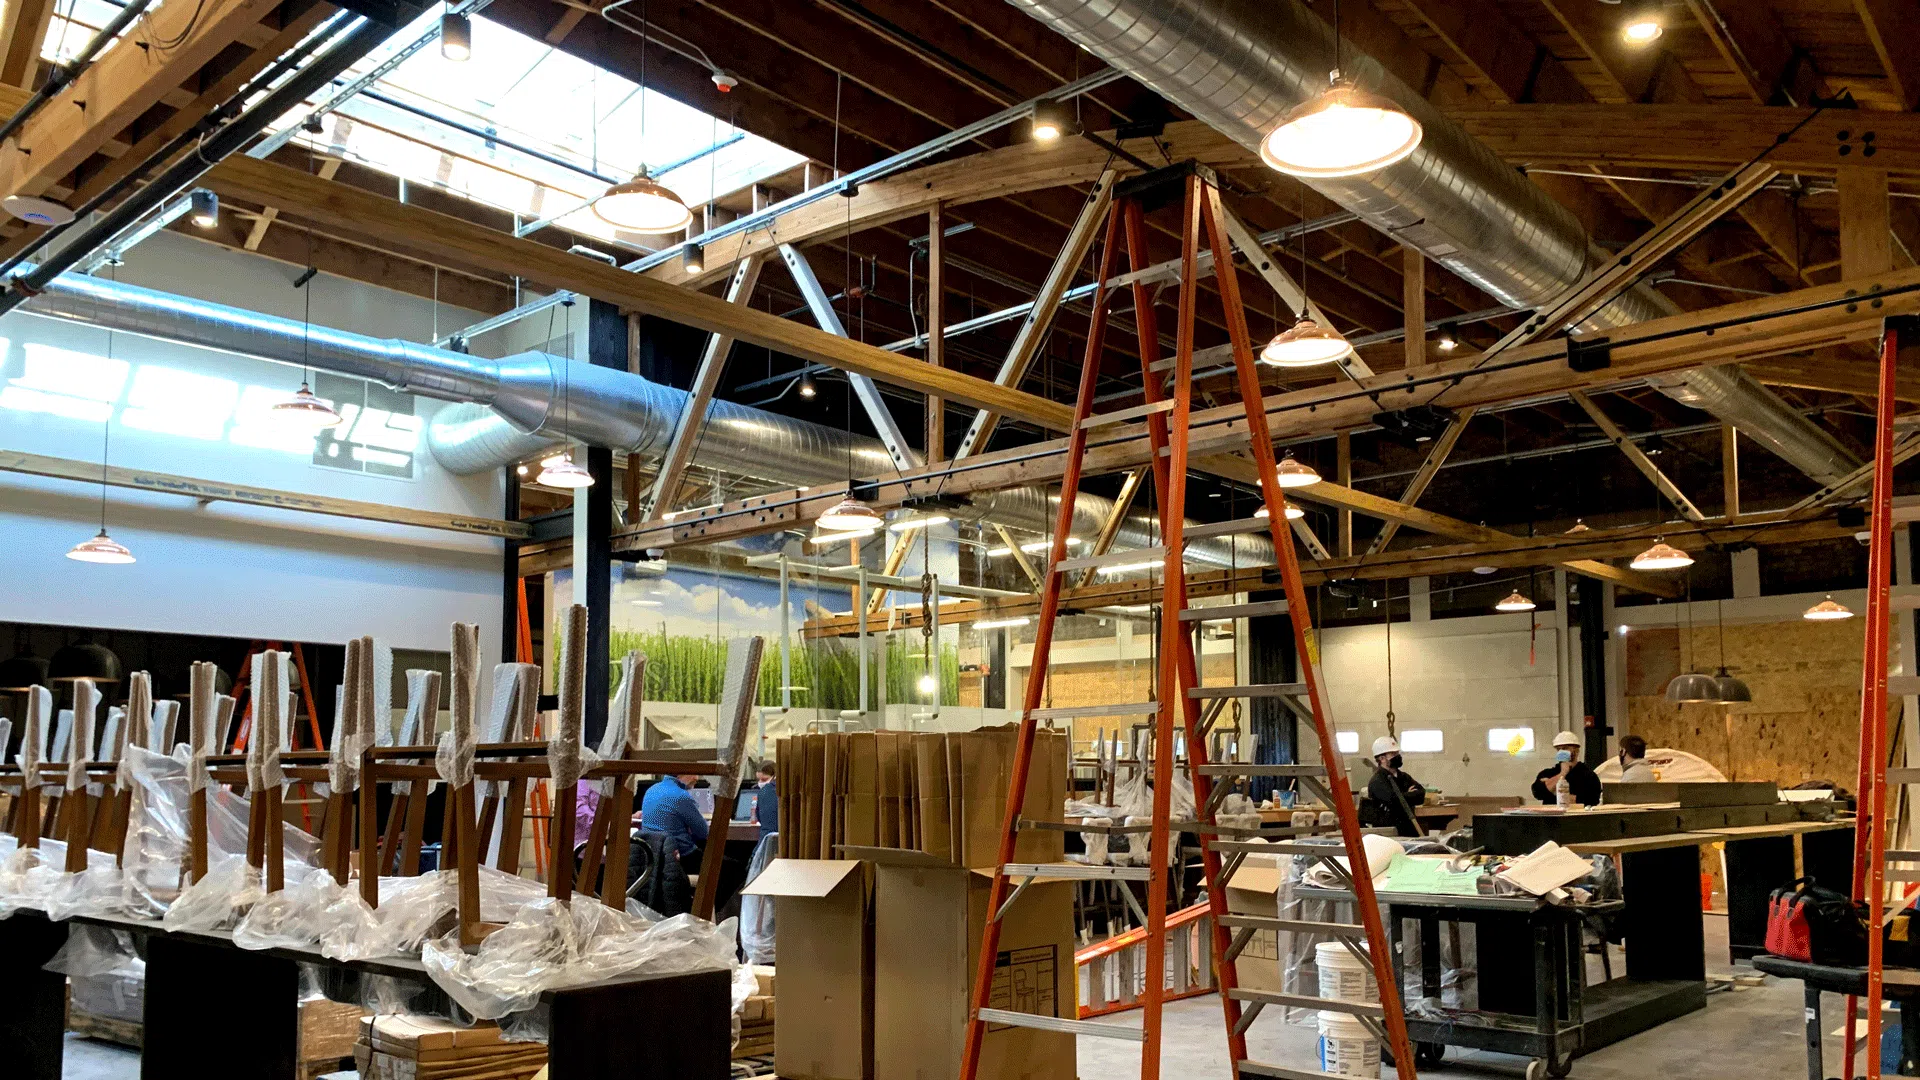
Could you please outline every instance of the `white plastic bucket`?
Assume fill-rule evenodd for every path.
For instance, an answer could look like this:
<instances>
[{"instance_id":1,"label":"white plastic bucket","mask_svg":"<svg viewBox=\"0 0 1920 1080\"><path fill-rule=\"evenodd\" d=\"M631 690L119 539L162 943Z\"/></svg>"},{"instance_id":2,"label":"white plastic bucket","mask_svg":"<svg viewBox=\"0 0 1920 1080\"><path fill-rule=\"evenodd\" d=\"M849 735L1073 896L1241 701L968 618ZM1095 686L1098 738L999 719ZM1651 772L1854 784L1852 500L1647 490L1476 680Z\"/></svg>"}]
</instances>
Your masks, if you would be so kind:
<instances>
[{"instance_id":1,"label":"white plastic bucket","mask_svg":"<svg viewBox=\"0 0 1920 1080\"><path fill-rule=\"evenodd\" d=\"M1315 946L1315 964L1318 974L1318 995L1324 999L1376 1003L1379 999L1376 982L1371 965L1363 962L1340 941L1322 942Z\"/></svg>"},{"instance_id":2,"label":"white plastic bucket","mask_svg":"<svg viewBox=\"0 0 1920 1080\"><path fill-rule=\"evenodd\" d=\"M1359 1021L1347 1014L1321 1010L1318 1015L1318 1047L1321 1071L1337 1076L1364 1077L1375 1080L1380 1076L1381 1058L1379 1044Z\"/></svg>"}]
</instances>

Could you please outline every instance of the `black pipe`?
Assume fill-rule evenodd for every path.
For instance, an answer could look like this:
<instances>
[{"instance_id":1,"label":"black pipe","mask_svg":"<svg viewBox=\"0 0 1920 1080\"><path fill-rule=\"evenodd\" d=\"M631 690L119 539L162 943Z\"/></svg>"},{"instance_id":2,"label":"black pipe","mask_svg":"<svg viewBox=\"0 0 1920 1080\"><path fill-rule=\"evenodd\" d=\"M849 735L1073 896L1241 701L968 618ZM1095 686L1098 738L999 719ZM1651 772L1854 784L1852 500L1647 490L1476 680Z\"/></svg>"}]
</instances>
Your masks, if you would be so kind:
<instances>
[{"instance_id":1,"label":"black pipe","mask_svg":"<svg viewBox=\"0 0 1920 1080\"><path fill-rule=\"evenodd\" d=\"M24 248L0 264L0 278L31 259L40 249L143 180L153 169L170 159L238 112L249 98L267 88L276 80L303 61L336 33L345 22L357 17L348 12L340 12L294 49L281 57L228 99L217 106L198 122L176 136L135 168L108 186L75 211L75 220L43 230Z\"/></svg>"},{"instance_id":2,"label":"black pipe","mask_svg":"<svg viewBox=\"0 0 1920 1080\"><path fill-rule=\"evenodd\" d=\"M1577 577L1571 584L1577 594L1582 696L1584 719L1584 760L1593 763L1604 761L1608 753L1607 739L1615 730L1609 723L1606 663L1606 647L1610 632L1604 617L1604 583L1595 578Z\"/></svg>"},{"instance_id":3,"label":"black pipe","mask_svg":"<svg viewBox=\"0 0 1920 1080\"><path fill-rule=\"evenodd\" d=\"M308 96L324 86L396 32L395 27L367 20L231 123L204 139L194 151L181 158L146 186L99 219L85 233L27 273L11 280L5 293L0 295L0 314L10 312L154 208L161 205L198 180L222 160L236 152L274 120L300 106Z\"/></svg>"},{"instance_id":4,"label":"black pipe","mask_svg":"<svg viewBox=\"0 0 1920 1080\"><path fill-rule=\"evenodd\" d=\"M48 102L66 88L89 67L99 53L144 12L153 0L133 0L100 29L72 61L55 67L47 82L14 114L0 128L0 142L10 137Z\"/></svg>"}]
</instances>

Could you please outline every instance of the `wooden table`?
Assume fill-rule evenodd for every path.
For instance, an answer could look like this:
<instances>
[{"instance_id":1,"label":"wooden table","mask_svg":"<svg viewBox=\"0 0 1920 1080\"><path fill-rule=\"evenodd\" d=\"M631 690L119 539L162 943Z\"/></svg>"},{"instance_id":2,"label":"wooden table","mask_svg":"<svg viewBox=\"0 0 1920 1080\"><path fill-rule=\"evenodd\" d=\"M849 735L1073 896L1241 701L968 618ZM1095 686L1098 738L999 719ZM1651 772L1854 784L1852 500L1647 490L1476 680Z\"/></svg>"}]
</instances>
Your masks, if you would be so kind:
<instances>
[{"instance_id":1,"label":"wooden table","mask_svg":"<svg viewBox=\"0 0 1920 1080\"><path fill-rule=\"evenodd\" d=\"M65 977L40 969L67 939L70 922L131 932L147 962L141 1077L150 1080L221 1074L276 1080L295 1080L298 1067L298 1008L301 964L315 966L331 994L353 1001L367 976L389 976L419 990L408 1006L423 1011L447 1004L417 958L396 956L344 963L324 957L317 947L241 950L225 932L167 932L158 922L114 917L80 917L56 923L37 912L23 910L0 922L0 1054L8 1080L60 1080L64 1039ZM726 1077L731 1045L730 974L717 970L686 974L636 975L548 992L540 1001L549 1014L549 1067L551 1080L595 1080L615 1076Z\"/></svg>"}]
</instances>

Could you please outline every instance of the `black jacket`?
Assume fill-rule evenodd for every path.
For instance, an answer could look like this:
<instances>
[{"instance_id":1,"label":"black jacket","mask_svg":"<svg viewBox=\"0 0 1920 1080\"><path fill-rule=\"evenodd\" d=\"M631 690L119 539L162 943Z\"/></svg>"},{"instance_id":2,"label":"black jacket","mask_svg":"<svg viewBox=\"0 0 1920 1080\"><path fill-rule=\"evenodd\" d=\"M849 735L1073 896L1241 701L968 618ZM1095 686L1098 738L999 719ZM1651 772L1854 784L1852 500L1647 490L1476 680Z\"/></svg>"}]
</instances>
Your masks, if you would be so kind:
<instances>
[{"instance_id":1,"label":"black jacket","mask_svg":"<svg viewBox=\"0 0 1920 1080\"><path fill-rule=\"evenodd\" d=\"M1577 761L1572 765L1567 777L1571 792L1576 801L1590 807L1600 803L1602 786L1597 774L1584 761ZM1555 785L1559 767L1558 762L1538 774L1532 786L1532 795L1542 803L1551 805L1556 802Z\"/></svg>"},{"instance_id":2,"label":"black jacket","mask_svg":"<svg viewBox=\"0 0 1920 1080\"><path fill-rule=\"evenodd\" d=\"M1416 837L1423 835L1416 820L1410 815L1409 807L1423 805L1426 794L1423 786L1404 771L1395 774L1377 766L1366 788L1367 800L1373 804L1371 811L1372 823L1382 826L1393 826L1401 836Z\"/></svg>"}]
</instances>

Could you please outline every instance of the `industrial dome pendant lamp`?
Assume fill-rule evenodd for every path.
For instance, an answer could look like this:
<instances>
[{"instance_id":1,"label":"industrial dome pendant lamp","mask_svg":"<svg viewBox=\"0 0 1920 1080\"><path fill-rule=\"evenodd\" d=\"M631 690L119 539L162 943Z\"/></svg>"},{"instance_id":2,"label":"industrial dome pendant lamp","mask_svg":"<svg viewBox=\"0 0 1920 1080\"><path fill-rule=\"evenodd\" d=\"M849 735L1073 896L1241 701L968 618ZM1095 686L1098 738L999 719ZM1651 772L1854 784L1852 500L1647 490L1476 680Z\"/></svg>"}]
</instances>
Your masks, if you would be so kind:
<instances>
[{"instance_id":1,"label":"industrial dome pendant lamp","mask_svg":"<svg viewBox=\"0 0 1920 1080\"><path fill-rule=\"evenodd\" d=\"M311 333L311 302L316 274L309 274L299 286L304 291L304 303L302 353L303 377L299 388L291 398L273 405L270 410L275 419L299 429L314 433L337 426L343 422L342 416L326 401L315 395L310 388L311 373L308 363ZM307 239L310 268L313 263L313 240L310 232Z\"/></svg>"},{"instance_id":2,"label":"industrial dome pendant lamp","mask_svg":"<svg viewBox=\"0 0 1920 1080\"><path fill-rule=\"evenodd\" d=\"M563 370L563 437L568 448L541 461L542 469L535 481L543 486L565 489L574 489L592 486L594 479L590 472L573 461L571 457L570 360ZM551 341L553 336L554 311L550 308L549 326L547 340ZM569 302L562 305L570 310L573 305Z\"/></svg>"},{"instance_id":3,"label":"industrial dome pendant lamp","mask_svg":"<svg viewBox=\"0 0 1920 1080\"><path fill-rule=\"evenodd\" d=\"M100 528L97 534L77 544L66 553L67 558L75 561L98 564L115 565L131 564L136 561L129 548L110 538L107 529L107 495L112 408L110 402L103 418L103 445L101 465L101 499ZM109 329L106 352L108 361L112 360L113 332Z\"/></svg>"},{"instance_id":4,"label":"industrial dome pendant lamp","mask_svg":"<svg viewBox=\"0 0 1920 1080\"><path fill-rule=\"evenodd\" d=\"M617 229L642 234L662 234L685 230L692 221L692 211L678 195L653 179L644 163L646 119L648 21L644 1L641 6L640 85L640 140L643 162L635 176L630 180L610 186L593 204L593 214Z\"/></svg>"},{"instance_id":5,"label":"industrial dome pendant lamp","mask_svg":"<svg viewBox=\"0 0 1920 1080\"><path fill-rule=\"evenodd\" d=\"M1340 29L1338 0L1334 5L1334 66L1329 75L1329 89L1286 112L1260 145L1260 156L1269 167L1296 177L1319 179L1345 177L1378 170L1406 158L1422 143L1423 126L1389 98L1363 90L1342 75L1339 66Z\"/></svg>"},{"instance_id":6,"label":"industrial dome pendant lamp","mask_svg":"<svg viewBox=\"0 0 1920 1080\"><path fill-rule=\"evenodd\" d=\"M1331 326L1323 326L1311 316L1311 308L1307 301L1308 264L1306 230L1301 230L1300 243L1302 304L1298 319L1292 327L1276 335L1261 351L1259 360L1270 365L1285 368L1306 368L1339 361L1353 354L1353 346ZM1306 221L1305 190L1303 185L1300 216L1302 222Z\"/></svg>"}]
</instances>

